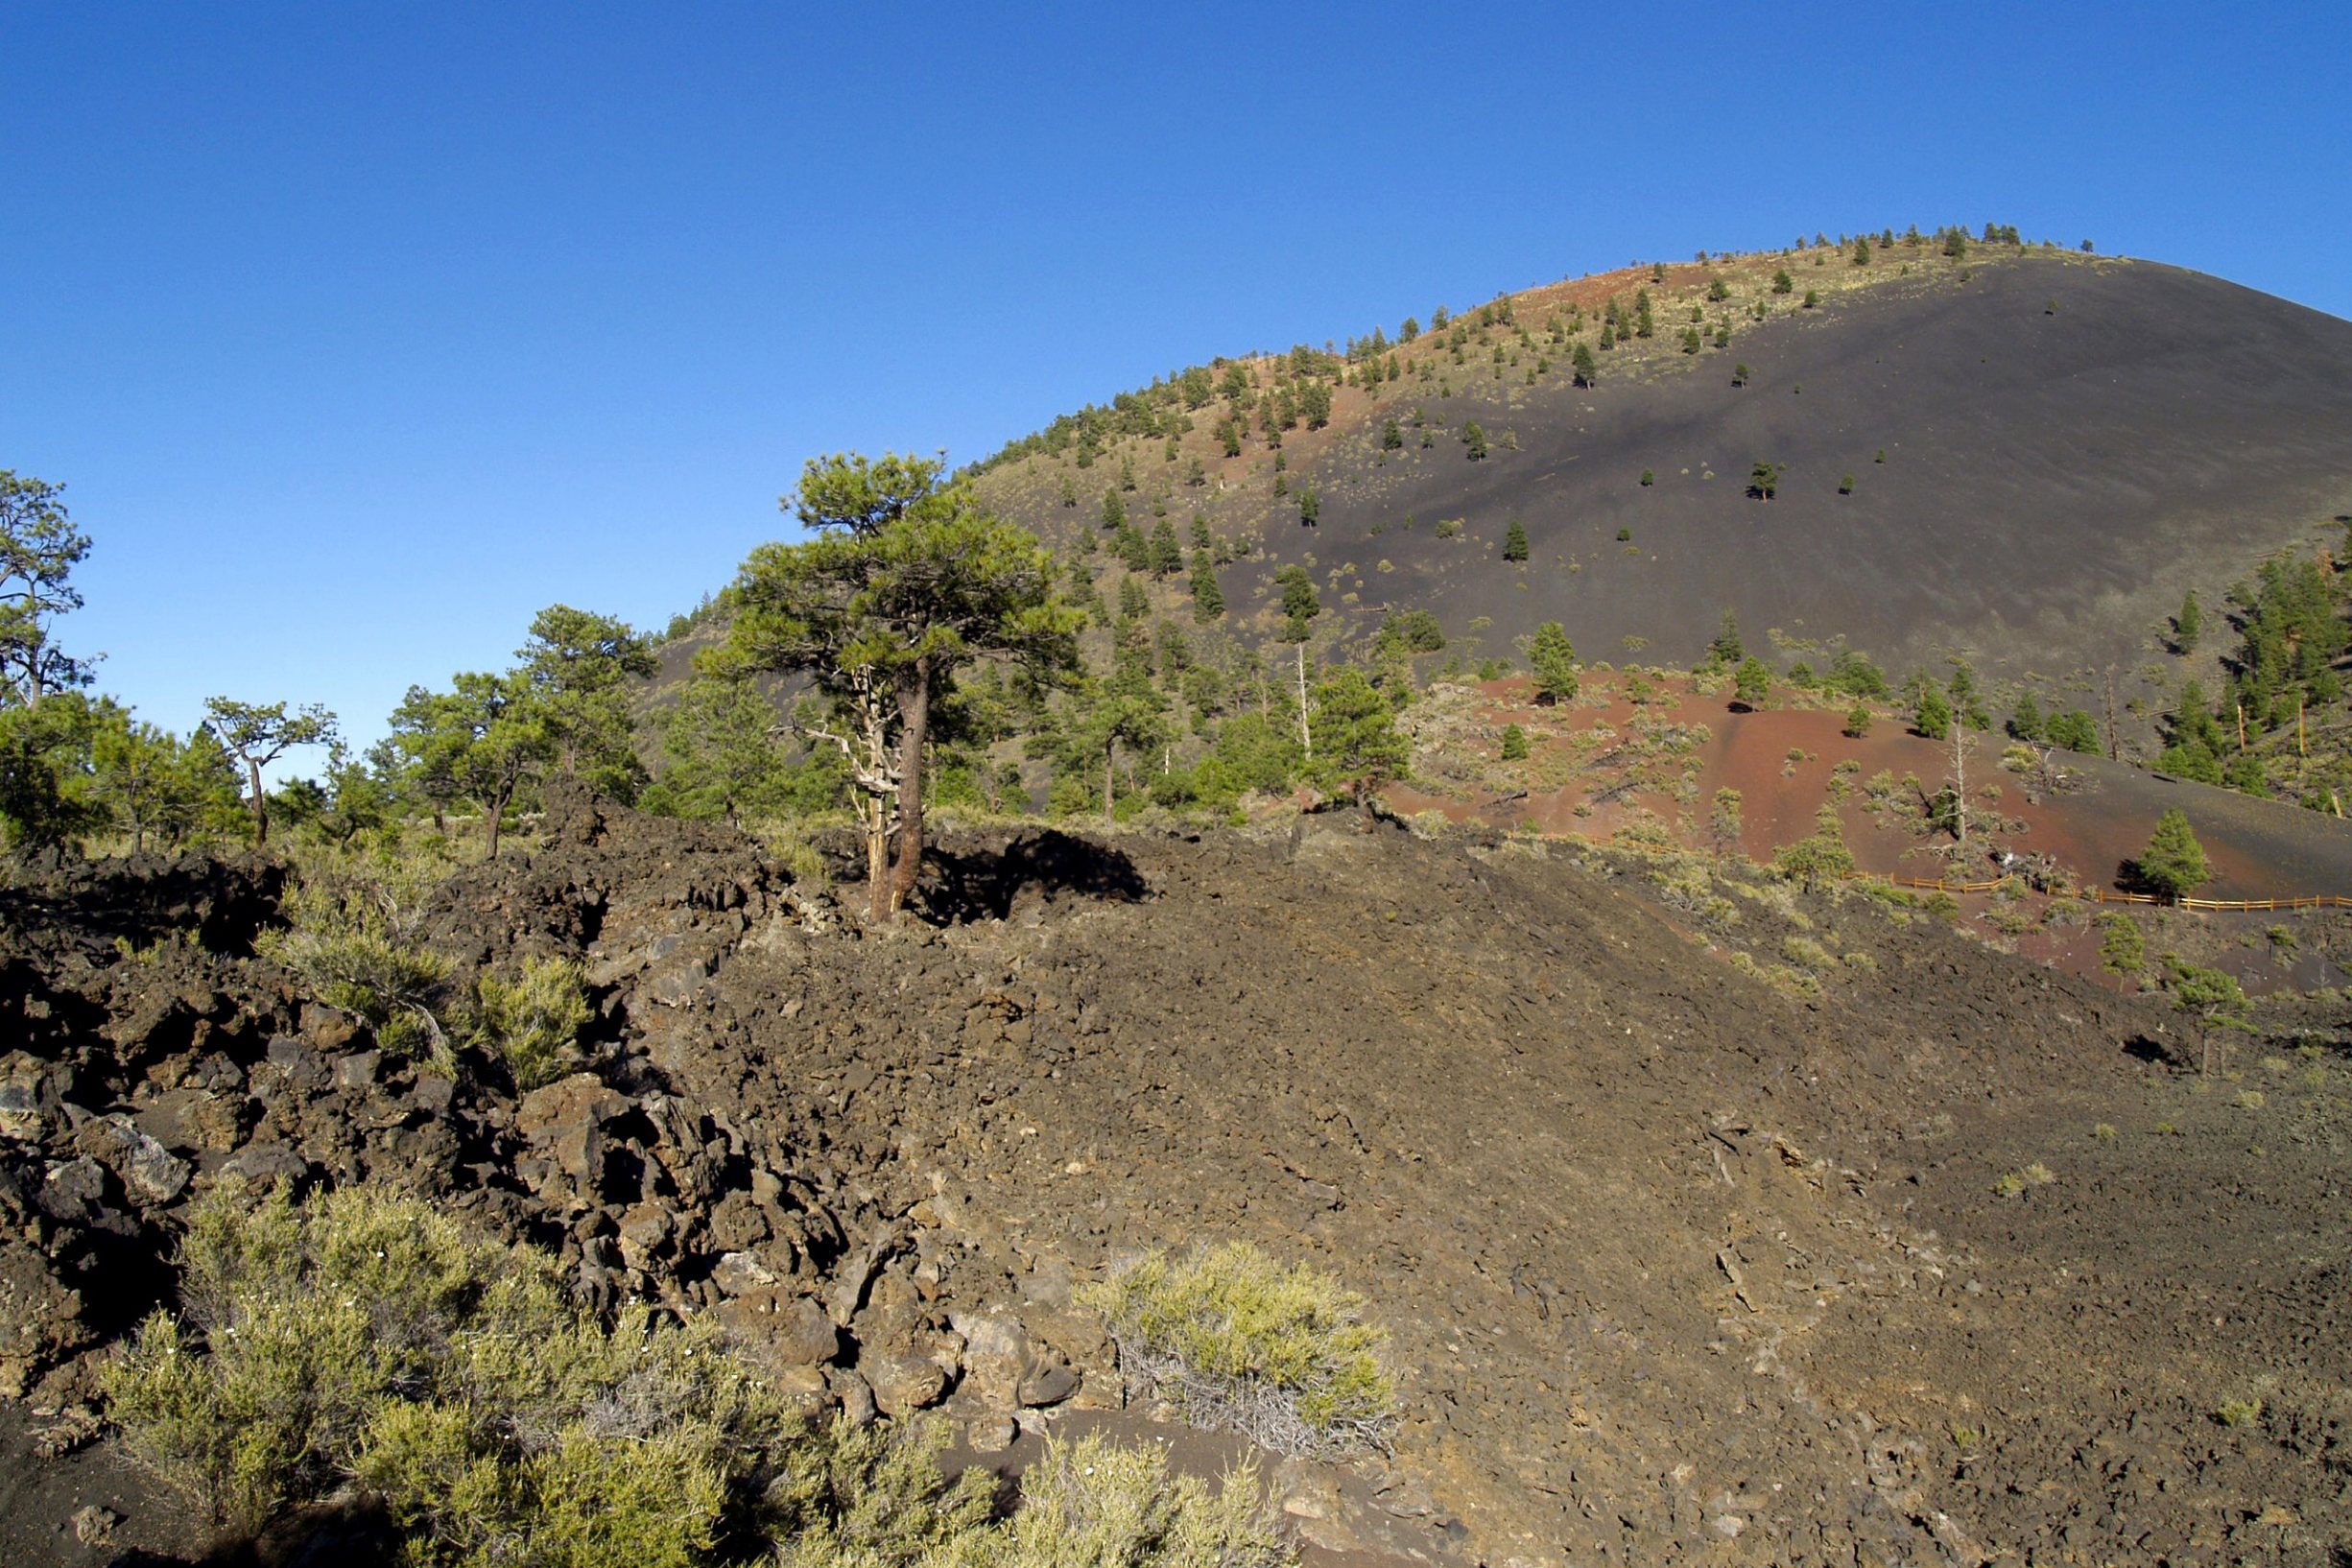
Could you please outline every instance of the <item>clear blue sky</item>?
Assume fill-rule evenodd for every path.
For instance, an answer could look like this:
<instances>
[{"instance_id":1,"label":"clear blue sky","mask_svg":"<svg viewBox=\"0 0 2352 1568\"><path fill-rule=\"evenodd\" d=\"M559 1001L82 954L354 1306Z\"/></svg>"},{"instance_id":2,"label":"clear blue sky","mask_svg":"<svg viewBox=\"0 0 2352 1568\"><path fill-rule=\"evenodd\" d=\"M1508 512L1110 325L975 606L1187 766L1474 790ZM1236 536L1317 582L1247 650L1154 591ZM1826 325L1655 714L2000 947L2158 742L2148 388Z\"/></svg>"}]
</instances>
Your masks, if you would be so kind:
<instances>
[{"instance_id":1,"label":"clear blue sky","mask_svg":"<svg viewBox=\"0 0 2352 1568\"><path fill-rule=\"evenodd\" d=\"M2352 5L1404 7L582 5L12 4L0 8L0 185L11 220L0 251L0 466L65 483L75 519L96 539L67 646L107 653L102 685L183 731L208 694L326 701L368 740L409 683L507 663L535 609L558 600L656 626L727 581L748 548L785 527L774 503L813 452L944 448L962 462L1077 406L1213 353L1334 338L1543 280L1656 257L1783 244L1800 231L1984 221L2212 272L2339 315L2352 315Z\"/></svg>"}]
</instances>

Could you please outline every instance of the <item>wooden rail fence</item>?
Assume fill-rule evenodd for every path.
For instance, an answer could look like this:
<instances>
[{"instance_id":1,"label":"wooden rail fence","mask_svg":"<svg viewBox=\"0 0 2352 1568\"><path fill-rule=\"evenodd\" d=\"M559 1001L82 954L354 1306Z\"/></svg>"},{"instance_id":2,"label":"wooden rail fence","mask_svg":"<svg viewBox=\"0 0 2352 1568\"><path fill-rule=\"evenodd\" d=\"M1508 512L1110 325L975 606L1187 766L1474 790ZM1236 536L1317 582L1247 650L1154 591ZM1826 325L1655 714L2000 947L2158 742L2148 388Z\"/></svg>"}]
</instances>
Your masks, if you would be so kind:
<instances>
[{"instance_id":1,"label":"wooden rail fence","mask_svg":"<svg viewBox=\"0 0 2352 1568\"><path fill-rule=\"evenodd\" d=\"M2230 900L2183 896L2172 899L2153 894L2091 889L2084 893L2095 902L2175 907L2186 910L2209 912L2271 912L2312 909L2352 909L2352 897L2327 894L2279 898ZM2007 878L1968 881L1890 876L1882 879L1895 886L1954 893L1974 893L1990 891L2001 886ZM1850 875L1859 879L1869 874L1857 872Z\"/></svg>"}]
</instances>

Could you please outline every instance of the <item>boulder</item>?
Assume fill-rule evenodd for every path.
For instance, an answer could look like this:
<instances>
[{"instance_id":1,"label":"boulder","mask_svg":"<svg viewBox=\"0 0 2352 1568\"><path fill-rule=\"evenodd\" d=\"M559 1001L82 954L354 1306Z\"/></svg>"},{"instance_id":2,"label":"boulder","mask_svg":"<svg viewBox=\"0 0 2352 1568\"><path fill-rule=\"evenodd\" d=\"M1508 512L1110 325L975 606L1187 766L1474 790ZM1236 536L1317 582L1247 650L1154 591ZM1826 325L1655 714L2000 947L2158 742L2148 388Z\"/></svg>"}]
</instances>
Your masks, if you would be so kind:
<instances>
[{"instance_id":1,"label":"boulder","mask_svg":"<svg viewBox=\"0 0 2352 1568\"><path fill-rule=\"evenodd\" d=\"M139 1107L134 1118L142 1130L171 1151L225 1153L236 1150L249 1130L256 1106L249 1099L235 1098L202 1087L183 1087L162 1093Z\"/></svg>"},{"instance_id":2,"label":"boulder","mask_svg":"<svg viewBox=\"0 0 2352 1568\"><path fill-rule=\"evenodd\" d=\"M111 1169L131 1200L145 1206L173 1202L186 1188L193 1173L189 1163L173 1155L161 1143L138 1128L129 1116L117 1114L84 1120L76 1131L76 1148Z\"/></svg>"},{"instance_id":3,"label":"boulder","mask_svg":"<svg viewBox=\"0 0 2352 1568\"><path fill-rule=\"evenodd\" d=\"M882 1413L896 1419L936 1404L946 1390L946 1373L932 1360L916 1356L888 1354L861 1357L859 1369L872 1389L875 1401Z\"/></svg>"},{"instance_id":4,"label":"boulder","mask_svg":"<svg viewBox=\"0 0 2352 1568\"><path fill-rule=\"evenodd\" d=\"M29 1054L19 1050L0 1058L0 1138L36 1143L58 1128L62 1116L62 1099L50 1067Z\"/></svg>"},{"instance_id":5,"label":"boulder","mask_svg":"<svg viewBox=\"0 0 2352 1568\"><path fill-rule=\"evenodd\" d=\"M630 1111L631 1103L591 1074L582 1072L522 1097L515 1125L535 1150L542 1151L554 1169L583 1193L595 1190L603 1178L608 1143L606 1128Z\"/></svg>"},{"instance_id":6,"label":"boulder","mask_svg":"<svg viewBox=\"0 0 2352 1568\"><path fill-rule=\"evenodd\" d=\"M1032 1339L1019 1318L1008 1313L992 1311L951 1315L950 1325L963 1340L963 1387L991 1410L1010 1410L1018 1407L1021 1383L1033 1355Z\"/></svg>"}]
</instances>

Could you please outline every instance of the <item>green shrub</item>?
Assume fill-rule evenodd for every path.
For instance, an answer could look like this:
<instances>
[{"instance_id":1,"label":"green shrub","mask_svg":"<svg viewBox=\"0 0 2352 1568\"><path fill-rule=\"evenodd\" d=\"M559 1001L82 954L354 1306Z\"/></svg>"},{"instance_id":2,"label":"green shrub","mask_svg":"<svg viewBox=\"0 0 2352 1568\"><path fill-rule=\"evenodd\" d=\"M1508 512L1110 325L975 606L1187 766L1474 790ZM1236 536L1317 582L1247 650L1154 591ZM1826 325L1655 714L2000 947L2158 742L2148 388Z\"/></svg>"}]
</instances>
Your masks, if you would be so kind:
<instances>
[{"instance_id":1,"label":"green shrub","mask_svg":"<svg viewBox=\"0 0 2352 1568\"><path fill-rule=\"evenodd\" d=\"M249 1213L232 1185L197 1203L181 1254L186 1322L157 1312L107 1372L107 1392L133 1452L200 1503L215 1524L253 1530L283 1506L331 1485L381 1399L428 1376L439 1343L479 1313L494 1283L506 1282L502 1299L536 1286L552 1311L556 1296L551 1274L508 1273L503 1251L421 1204L347 1190L297 1210L284 1188Z\"/></svg>"},{"instance_id":2,"label":"green shrub","mask_svg":"<svg viewBox=\"0 0 2352 1568\"><path fill-rule=\"evenodd\" d=\"M232 1183L195 1204L182 1252L184 1319L157 1312L107 1369L106 1391L131 1451L193 1498L215 1524L249 1534L282 1511L353 1482L384 1510L406 1564L471 1568L524 1563L574 1568L681 1568L720 1560L907 1568L1117 1563L1144 1568L1283 1562L1248 1469L1227 1477L1222 1490L1167 1477L1163 1457L1092 1441L1050 1451L1030 1472L1011 1518L998 1519L995 1477L980 1466L948 1487L936 1462L949 1437L943 1423L814 1426L792 1413L707 1319L671 1326L638 1305L607 1326L573 1303L546 1254L500 1246L416 1200L353 1187L297 1205L283 1187L257 1205Z\"/></svg>"},{"instance_id":3,"label":"green shrub","mask_svg":"<svg viewBox=\"0 0 2352 1568\"><path fill-rule=\"evenodd\" d=\"M506 1064L519 1092L528 1092L564 1076L577 1062L577 1036L592 1015L585 996L583 968L571 959L526 959L519 979L510 983L487 973L477 983L479 1042Z\"/></svg>"},{"instance_id":4,"label":"green shrub","mask_svg":"<svg viewBox=\"0 0 2352 1568\"><path fill-rule=\"evenodd\" d=\"M1179 1568L1267 1568L1292 1560L1276 1534L1276 1522L1252 1466L1227 1471L1215 1490L1197 1477L1169 1478L1165 1453L1152 1447L1117 1448L1095 1436L1067 1444L1050 1439L1045 1457L1022 1475L1019 1509L977 1559L1008 1568L1091 1568L1095 1565Z\"/></svg>"},{"instance_id":5,"label":"green shrub","mask_svg":"<svg viewBox=\"0 0 2352 1568\"><path fill-rule=\"evenodd\" d=\"M2103 934L2100 950L2101 966L2119 976L2136 975L2145 967L2147 960L2145 938L2137 923L2126 913L2114 912L2105 915L2102 922Z\"/></svg>"},{"instance_id":6,"label":"green shrub","mask_svg":"<svg viewBox=\"0 0 2352 1568\"><path fill-rule=\"evenodd\" d=\"M1276 1453L1316 1456L1386 1448L1395 1420L1396 1385L1380 1361L1387 1334L1362 1320L1363 1299L1303 1265L1286 1271L1253 1245L1237 1242L1196 1252L1181 1263L1152 1252L1087 1292L1086 1301L1103 1312L1135 1391L1157 1395L1192 1424L1239 1432Z\"/></svg>"},{"instance_id":7,"label":"green shrub","mask_svg":"<svg viewBox=\"0 0 2352 1568\"><path fill-rule=\"evenodd\" d=\"M287 929L264 934L256 949L287 970L309 997L364 1020L383 1049L396 1055L420 1049L444 1058L449 1046L442 1017L449 1000L450 965L418 939L426 899L448 867L425 857L316 848L297 860L296 885L280 903Z\"/></svg>"}]
</instances>

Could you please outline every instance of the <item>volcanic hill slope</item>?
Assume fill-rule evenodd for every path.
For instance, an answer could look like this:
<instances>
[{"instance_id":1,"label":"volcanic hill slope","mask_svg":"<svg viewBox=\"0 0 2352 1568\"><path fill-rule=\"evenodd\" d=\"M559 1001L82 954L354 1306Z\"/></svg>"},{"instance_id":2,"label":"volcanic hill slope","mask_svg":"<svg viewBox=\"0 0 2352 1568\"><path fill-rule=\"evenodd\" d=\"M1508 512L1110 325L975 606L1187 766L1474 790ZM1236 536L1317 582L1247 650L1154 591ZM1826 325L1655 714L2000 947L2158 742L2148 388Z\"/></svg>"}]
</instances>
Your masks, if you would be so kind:
<instances>
[{"instance_id":1,"label":"volcanic hill slope","mask_svg":"<svg viewBox=\"0 0 2352 1568\"><path fill-rule=\"evenodd\" d=\"M196 1172L394 1182L495 1230L551 1245L595 1299L639 1294L723 1318L787 1365L814 1403L1053 1423L1057 1410L1120 1403L1117 1367L1070 1288L1128 1254L1239 1236L1339 1272L1392 1329L1406 1409L1392 1462L1283 1479L1309 1544L1435 1561L1795 1564L2314 1560L2352 1543L2343 1173L2352 1101L2342 1028L2241 1047L2242 1082L2177 1071L2195 1044L2153 1000L2118 997L1855 895L1834 903L1725 871L1741 919L1714 938L1658 900L1641 863L1485 834L1424 838L1324 815L1269 833L961 836L944 843L913 929L863 934L744 838L572 798L553 802L544 842L452 880L429 922L435 945L463 968L559 952L589 962L600 1014L593 1072L521 1100L470 1070L457 1085L372 1050L244 950L274 881L199 866L60 872L4 894L11 1120L0 1142L0 1284L11 1314L5 1370L43 1407L73 1403L95 1352L165 1288L154 1270ZM12 1560L77 1560L41 1468L24 1461L2 1543ZM123 1538L184 1544L161 1497L133 1509ZM112 944L202 926L200 939L134 961Z\"/></svg>"},{"instance_id":2,"label":"volcanic hill slope","mask_svg":"<svg viewBox=\"0 0 2352 1568\"><path fill-rule=\"evenodd\" d=\"M1684 665L1698 658L1726 607L1748 629L1822 645L1842 637L1895 672L1962 653L1993 677L2056 683L2088 669L2133 668L2190 587L2212 605L2268 553L2338 541L2352 505L2352 323L2172 266L2008 246L1975 247L1963 260L1898 242L1857 268L1843 251L1790 251L1604 274L1508 297L1509 321L1473 314L1390 348L1398 377L1338 389L1329 426L1287 433L1280 474L1256 422L1240 456L1226 459L1213 430L1230 403L1207 401L1173 446L1154 435L1109 439L1082 468L1080 443L1008 457L980 475L987 498L1065 547L1098 528L1102 494L1130 463L1139 485L1123 502L1148 531L1155 507L1256 549L1223 574L1236 631L1272 631L1271 575L1283 563L1308 564L1325 594L1324 638L1368 633L1386 606L1432 609L1459 649L1510 657L1511 638L1556 618L1589 657L1615 657L1624 638L1647 639L1646 659ZM1656 333L1599 354L1594 385L1576 386L1571 346L1596 342L1605 300L1629 311L1640 289L1653 296ZM1511 522L1524 524L1532 556L1523 565L1500 558ZM1782 465L1771 500L1747 493L1757 461ZM1284 360L1245 360L1259 390L1272 389ZM1475 421L1489 450L1474 462L1461 437ZM1320 520L1302 527L1298 495L1313 491ZM1702 347L1682 351L1695 308Z\"/></svg>"}]
</instances>

